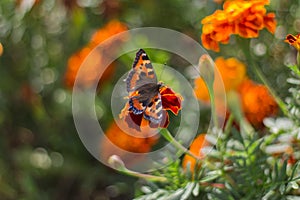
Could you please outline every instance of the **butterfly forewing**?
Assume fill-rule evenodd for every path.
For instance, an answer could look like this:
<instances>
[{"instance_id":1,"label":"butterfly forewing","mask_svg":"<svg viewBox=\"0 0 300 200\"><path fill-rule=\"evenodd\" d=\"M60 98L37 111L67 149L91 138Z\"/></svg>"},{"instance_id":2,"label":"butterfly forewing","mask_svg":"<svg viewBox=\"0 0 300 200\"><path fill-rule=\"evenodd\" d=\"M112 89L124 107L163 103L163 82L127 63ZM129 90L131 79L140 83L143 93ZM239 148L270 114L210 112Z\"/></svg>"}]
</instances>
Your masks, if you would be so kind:
<instances>
[{"instance_id":1,"label":"butterfly forewing","mask_svg":"<svg viewBox=\"0 0 300 200\"><path fill-rule=\"evenodd\" d=\"M147 55L144 50L140 49L136 54L136 56L135 60L133 64L133 67L129 73L126 80L127 87L127 91L130 93L135 91L140 87L146 84L151 83L156 84L157 82L157 78L152 65Z\"/></svg>"}]
</instances>

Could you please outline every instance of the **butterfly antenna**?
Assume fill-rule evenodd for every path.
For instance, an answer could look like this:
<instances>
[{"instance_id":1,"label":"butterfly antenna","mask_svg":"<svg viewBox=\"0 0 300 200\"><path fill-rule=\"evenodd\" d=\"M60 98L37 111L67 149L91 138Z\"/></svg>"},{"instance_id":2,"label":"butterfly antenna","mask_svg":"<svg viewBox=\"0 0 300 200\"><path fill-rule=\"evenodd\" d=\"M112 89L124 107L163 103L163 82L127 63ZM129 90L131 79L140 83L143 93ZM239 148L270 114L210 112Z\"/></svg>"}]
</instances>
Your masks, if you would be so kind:
<instances>
[{"instance_id":1,"label":"butterfly antenna","mask_svg":"<svg viewBox=\"0 0 300 200\"><path fill-rule=\"evenodd\" d=\"M161 80L162 75L165 70L165 69L167 65L167 63L164 63L164 66L159 76L159 79L157 80Z\"/></svg>"}]
</instances>

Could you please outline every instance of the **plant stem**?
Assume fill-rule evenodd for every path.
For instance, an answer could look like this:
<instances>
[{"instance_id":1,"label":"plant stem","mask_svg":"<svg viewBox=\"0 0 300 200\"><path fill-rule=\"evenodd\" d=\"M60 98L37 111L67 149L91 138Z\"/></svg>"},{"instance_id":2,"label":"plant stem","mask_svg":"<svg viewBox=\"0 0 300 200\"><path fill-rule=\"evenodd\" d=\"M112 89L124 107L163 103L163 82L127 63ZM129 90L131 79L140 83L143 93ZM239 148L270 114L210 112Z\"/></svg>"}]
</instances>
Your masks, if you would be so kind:
<instances>
[{"instance_id":1,"label":"plant stem","mask_svg":"<svg viewBox=\"0 0 300 200\"><path fill-rule=\"evenodd\" d=\"M148 174L144 174L133 171L127 169L126 171L121 171L123 172L128 175L129 175L140 178L145 179L149 181L158 182L166 182L169 180L165 177L157 176Z\"/></svg>"},{"instance_id":2,"label":"plant stem","mask_svg":"<svg viewBox=\"0 0 300 200\"><path fill-rule=\"evenodd\" d=\"M215 101L215 97L213 88L213 84L211 85L208 84L209 97L210 97L212 116L213 123L213 127L218 127L218 120L216 110Z\"/></svg>"},{"instance_id":3,"label":"plant stem","mask_svg":"<svg viewBox=\"0 0 300 200\"><path fill-rule=\"evenodd\" d=\"M230 132L234 119L234 116L231 112L227 120L224 130L224 134L226 138L227 138Z\"/></svg>"},{"instance_id":4,"label":"plant stem","mask_svg":"<svg viewBox=\"0 0 300 200\"><path fill-rule=\"evenodd\" d=\"M174 146L178 149L185 153L186 154L196 159L196 161L199 160L199 157L191 152L179 143L170 133L167 129L161 129L160 133L161 133L162 136Z\"/></svg>"},{"instance_id":5,"label":"plant stem","mask_svg":"<svg viewBox=\"0 0 300 200\"><path fill-rule=\"evenodd\" d=\"M270 85L265 77L258 66L252 61L250 62L252 62L251 66L254 70L255 73L266 87L267 87L269 91L274 98L277 103L284 114L284 115L288 115L288 111L286 105L279 97Z\"/></svg>"},{"instance_id":6,"label":"plant stem","mask_svg":"<svg viewBox=\"0 0 300 200\"><path fill-rule=\"evenodd\" d=\"M251 67L250 69L254 69L254 72L265 86L266 86L271 94L274 98L280 108L284 114L284 115L288 115L288 110L285 103L283 102L273 89L262 72L261 70L253 59L251 55L250 42L250 40L241 38L238 37L237 40L242 44L241 47L245 56Z\"/></svg>"},{"instance_id":7,"label":"plant stem","mask_svg":"<svg viewBox=\"0 0 300 200\"><path fill-rule=\"evenodd\" d=\"M127 175L128 175L140 178L145 179L149 181L158 182L167 182L168 180L168 179L164 177L147 174L144 174L127 169L124 163L119 156L115 155L112 155L108 160L109 165L113 168Z\"/></svg>"}]
</instances>

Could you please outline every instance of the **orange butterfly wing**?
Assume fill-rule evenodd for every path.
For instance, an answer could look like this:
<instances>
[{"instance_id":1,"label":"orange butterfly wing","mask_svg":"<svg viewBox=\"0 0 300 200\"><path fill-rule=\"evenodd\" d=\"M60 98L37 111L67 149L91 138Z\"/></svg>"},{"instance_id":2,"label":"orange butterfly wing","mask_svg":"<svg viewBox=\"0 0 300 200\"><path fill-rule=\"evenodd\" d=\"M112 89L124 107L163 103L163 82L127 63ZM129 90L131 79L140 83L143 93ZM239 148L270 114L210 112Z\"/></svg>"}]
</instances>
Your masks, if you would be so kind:
<instances>
[{"instance_id":1,"label":"orange butterfly wing","mask_svg":"<svg viewBox=\"0 0 300 200\"><path fill-rule=\"evenodd\" d=\"M157 83L157 78L152 65L147 55L144 50L140 49L136 54L136 56L132 69L129 73L126 80L127 86L127 90L130 94L135 91L140 87L148 83Z\"/></svg>"}]
</instances>

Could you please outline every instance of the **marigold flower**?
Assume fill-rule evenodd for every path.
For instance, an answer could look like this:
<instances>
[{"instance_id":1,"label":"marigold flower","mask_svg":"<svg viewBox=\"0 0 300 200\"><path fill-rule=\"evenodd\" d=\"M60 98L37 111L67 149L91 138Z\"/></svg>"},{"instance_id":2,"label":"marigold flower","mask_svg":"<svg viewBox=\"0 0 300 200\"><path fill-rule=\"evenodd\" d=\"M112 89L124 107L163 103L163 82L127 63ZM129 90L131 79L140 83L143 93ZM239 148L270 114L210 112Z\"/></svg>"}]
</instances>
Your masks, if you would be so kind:
<instances>
[{"instance_id":1,"label":"marigold flower","mask_svg":"<svg viewBox=\"0 0 300 200\"><path fill-rule=\"evenodd\" d=\"M263 119L267 117L269 117L276 114L278 110L278 106L275 100L271 95L268 90L266 86L259 84L256 83L249 79L245 79L241 84L238 90L240 94L243 112L248 120L254 127L259 128L263 126Z\"/></svg>"},{"instance_id":2,"label":"marigold flower","mask_svg":"<svg viewBox=\"0 0 300 200\"><path fill-rule=\"evenodd\" d=\"M123 110L121 111L120 118L125 120L129 127L139 131L141 130L141 127L148 127L155 128L159 127L166 128L169 124L169 116L167 110L169 110L175 114L176 115L178 114L181 109L181 103L183 99L180 94L175 93L172 89L166 86L163 86L159 91L161 98L163 110L163 118L160 124L155 124L144 118L142 113L138 115L132 113L134 112L130 111L129 110L129 103L127 102Z\"/></svg>"},{"instance_id":3,"label":"marigold flower","mask_svg":"<svg viewBox=\"0 0 300 200\"><path fill-rule=\"evenodd\" d=\"M123 32L127 30L127 26L124 24L116 20L113 20L109 22L104 27L95 32L91 38L90 43L91 46L94 47L98 45L104 41L105 40L116 34ZM122 39L127 39L125 38L119 38Z\"/></svg>"},{"instance_id":4,"label":"marigold flower","mask_svg":"<svg viewBox=\"0 0 300 200\"><path fill-rule=\"evenodd\" d=\"M145 127L142 132L136 130L129 127L122 119L116 122L113 122L105 132L106 139L101 140L100 145L100 153L102 157L106 160L112 155L116 155L121 156L123 161L128 162L133 162L134 157L130 157L130 153L145 153L149 152L154 145L158 142L159 138L159 134L153 134L154 130L149 127ZM126 154L126 151L131 152Z\"/></svg>"},{"instance_id":5,"label":"marigold flower","mask_svg":"<svg viewBox=\"0 0 300 200\"><path fill-rule=\"evenodd\" d=\"M127 30L125 25L117 21L113 20L94 34L91 39L90 43L85 47L76 53L71 56L68 61L68 66L65 75L65 83L67 87L72 88L74 84L78 71L80 67L83 63L87 56L91 53L94 48L105 40L116 34ZM94 58L85 63L89 67L86 67L84 71L82 71L83 75L82 75L80 80L77 80L80 85L87 87L93 85L98 78L98 75L101 70L105 70L101 67L105 62L107 57L112 56L117 48L121 42L127 38L117 38L117 39L113 40L107 45L110 51L111 52L106 52L102 51L102 52L93 53ZM103 73L101 77L100 83L110 78L114 71L114 64L112 63Z\"/></svg>"},{"instance_id":6,"label":"marigold flower","mask_svg":"<svg viewBox=\"0 0 300 200\"><path fill-rule=\"evenodd\" d=\"M225 44L229 42L230 35L235 34L239 35L245 38L251 38L258 37L259 31L263 29L263 28L267 28L271 33L275 33L276 22L274 13L266 13L265 5L269 4L269 1L266 0L262 1L257 0L253 1L238 0L234 1L226 1L223 6L223 10L218 10L211 15L204 18L201 23L203 24L201 39L203 44L205 48L210 49L215 51L219 51L219 43Z\"/></svg>"},{"instance_id":7,"label":"marigold flower","mask_svg":"<svg viewBox=\"0 0 300 200\"><path fill-rule=\"evenodd\" d=\"M243 63L236 59L235 58L231 58L225 59L222 57L218 57L215 61L216 66L219 71L222 78L225 89L226 92L237 89L240 83L242 82L246 75L246 67ZM209 96L207 88L205 83L202 78L199 78L195 79L195 93L198 99L205 101L209 101ZM214 87L215 91L216 90L220 87L218 82L215 82Z\"/></svg>"},{"instance_id":8,"label":"marigold flower","mask_svg":"<svg viewBox=\"0 0 300 200\"><path fill-rule=\"evenodd\" d=\"M201 134L196 137L196 138L192 143L190 146L189 151L193 153L195 155L199 157L199 159L200 159L204 158L205 154L201 151L204 147L206 147L210 146L209 142L204 138L206 138L206 134ZM193 173L195 169L196 162L195 158L192 157L186 154L183 159L182 164L182 165L185 170L188 166L189 168L189 170ZM198 167L200 167L199 165Z\"/></svg>"},{"instance_id":9,"label":"marigold flower","mask_svg":"<svg viewBox=\"0 0 300 200\"><path fill-rule=\"evenodd\" d=\"M1 42L0 43L0 56L2 56L3 52L3 46Z\"/></svg>"},{"instance_id":10,"label":"marigold flower","mask_svg":"<svg viewBox=\"0 0 300 200\"><path fill-rule=\"evenodd\" d=\"M112 123L105 133L109 140L117 146L125 150L136 153L142 153L149 152L152 146L157 142L158 138L158 134L152 135L153 131L149 128L144 129L144 131L142 132L137 131L128 127L126 123L125 124L123 120L119 120L118 123ZM149 134L149 136L146 135ZM136 137L133 136L136 135Z\"/></svg>"},{"instance_id":11,"label":"marigold flower","mask_svg":"<svg viewBox=\"0 0 300 200\"><path fill-rule=\"evenodd\" d=\"M68 88L72 88L74 84L77 74L78 71L80 67L86 58L91 52L93 49L89 47L85 47L79 51L71 56L68 61L68 66L67 70L65 74L65 83ZM96 74L95 71L99 70L99 66L97 64L103 62L104 57L99 54L93 54L94 58L89 60L94 62L92 62L86 63L89 67L81 73L84 73L84 75L80 77L82 78L77 80L80 85L84 87L88 87L95 83L95 82L98 78L97 72ZM114 71L114 63L111 63L106 69L101 77L101 78L99 82L101 83L109 79L112 75Z\"/></svg>"},{"instance_id":12,"label":"marigold flower","mask_svg":"<svg viewBox=\"0 0 300 200\"><path fill-rule=\"evenodd\" d=\"M289 43L291 45L297 49L299 52L300 50L300 34L294 36L290 34L289 33L286 37L285 42Z\"/></svg>"}]
</instances>

